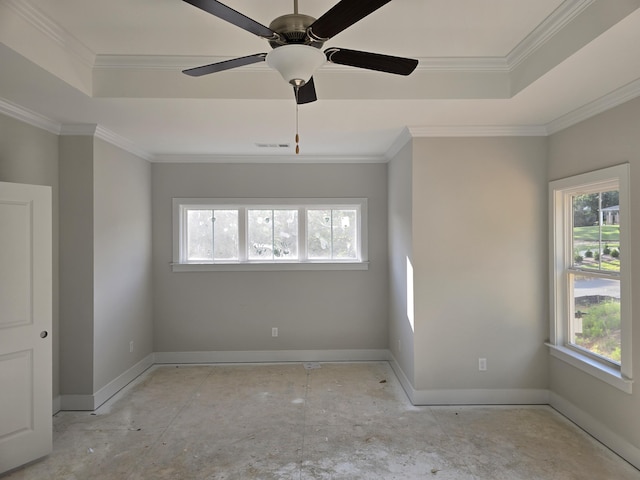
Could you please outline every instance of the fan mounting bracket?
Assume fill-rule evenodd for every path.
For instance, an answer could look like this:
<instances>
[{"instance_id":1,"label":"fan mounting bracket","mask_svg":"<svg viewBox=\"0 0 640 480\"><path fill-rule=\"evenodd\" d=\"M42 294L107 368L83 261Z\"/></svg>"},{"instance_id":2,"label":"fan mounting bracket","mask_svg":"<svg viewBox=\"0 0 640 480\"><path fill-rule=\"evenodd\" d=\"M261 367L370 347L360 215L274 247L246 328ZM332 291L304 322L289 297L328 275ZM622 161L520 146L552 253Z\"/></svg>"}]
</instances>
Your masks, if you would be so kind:
<instances>
[{"instance_id":1,"label":"fan mounting bracket","mask_svg":"<svg viewBox=\"0 0 640 480\"><path fill-rule=\"evenodd\" d=\"M277 33L278 37L273 39L268 39L273 49L283 45L292 44L300 44L311 45L319 49L324 42L310 37L308 33L310 26L314 23L316 19L308 15L294 13L280 16L276 18L270 23L269 28Z\"/></svg>"}]
</instances>

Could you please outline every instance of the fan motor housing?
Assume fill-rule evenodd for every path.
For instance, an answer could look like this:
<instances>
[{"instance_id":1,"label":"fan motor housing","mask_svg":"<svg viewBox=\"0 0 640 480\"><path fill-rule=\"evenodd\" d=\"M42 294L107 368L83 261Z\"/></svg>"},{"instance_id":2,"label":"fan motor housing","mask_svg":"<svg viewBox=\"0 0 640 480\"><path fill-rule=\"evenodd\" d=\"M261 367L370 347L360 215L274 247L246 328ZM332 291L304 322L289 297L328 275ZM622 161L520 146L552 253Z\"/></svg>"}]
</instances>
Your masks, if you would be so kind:
<instances>
[{"instance_id":1,"label":"fan motor housing","mask_svg":"<svg viewBox=\"0 0 640 480\"><path fill-rule=\"evenodd\" d=\"M286 44L311 44L312 42L307 33L307 29L316 19L307 15L294 13L280 16L275 19L270 23L269 28L279 34L281 38L277 40L270 40L269 42L273 48ZM316 41L313 41L314 46L320 47Z\"/></svg>"}]
</instances>

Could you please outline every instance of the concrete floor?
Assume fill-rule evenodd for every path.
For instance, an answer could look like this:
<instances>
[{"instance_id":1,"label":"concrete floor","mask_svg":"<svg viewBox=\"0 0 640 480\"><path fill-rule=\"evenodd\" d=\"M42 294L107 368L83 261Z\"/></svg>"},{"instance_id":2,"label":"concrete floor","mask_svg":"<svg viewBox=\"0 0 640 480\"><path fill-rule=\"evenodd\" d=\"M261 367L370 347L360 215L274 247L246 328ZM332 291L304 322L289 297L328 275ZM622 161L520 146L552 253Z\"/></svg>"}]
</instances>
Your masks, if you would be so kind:
<instances>
[{"instance_id":1,"label":"concrete floor","mask_svg":"<svg viewBox=\"0 0 640 480\"><path fill-rule=\"evenodd\" d=\"M59 412L54 418L54 451L49 457L8 475L5 480L30 479L218 479L287 479L296 480L325 479L384 479L495 480L556 479L639 480L639 472L549 407L415 407L410 404L386 361L366 363L300 363L269 365L185 366L155 366L96 412Z\"/></svg>"}]
</instances>

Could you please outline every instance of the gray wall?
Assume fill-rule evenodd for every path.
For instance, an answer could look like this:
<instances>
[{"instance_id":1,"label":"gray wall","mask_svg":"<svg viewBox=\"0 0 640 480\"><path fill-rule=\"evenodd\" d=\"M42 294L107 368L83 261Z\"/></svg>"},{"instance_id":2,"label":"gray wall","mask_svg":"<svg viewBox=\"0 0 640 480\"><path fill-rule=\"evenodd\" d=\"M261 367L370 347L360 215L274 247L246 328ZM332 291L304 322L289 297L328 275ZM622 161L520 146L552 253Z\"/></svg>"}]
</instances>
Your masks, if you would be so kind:
<instances>
[{"instance_id":1,"label":"gray wall","mask_svg":"<svg viewBox=\"0 0 640 480\"><path fill-rule=\"evenodd\" d=\"M640 99L636 99L553 135L550 139L548 178L553 180L627 162L631 165L630 189L631 193L631 246L640 245L640 210L637 196L640 189L640 105ZM600 424L614 432L636 448L640 450L640 395L638 384L634 385L633 394L626 394L553 357L550 361L550 387L552 391ZM640 376L640 329L639 316L634 314L632 344L634 377ZM637 280L640 276L640 253L634 249L631 253L631 275ZM640 281L633 281L632 286L632 299L640 299ZM640 306L636 305L632 308L637 312Z\"/></svg>"},{"instance_id":2,"label":"gray wall","mask_svg":"<svg viewBox=\"0 0 640 480\"><path fill-rule=\"evenodd\" d=\"M60 140L60 325L61 370L60 389L62 394L89 394L93 393L93 262L93 136L62 136Z\"/></svg>"},{"instance_id":3,"label":"gray wall","mask_svg":"<svg viewBox=\"0 0 640 480\"><path fill-rule=\"evenodd\" d=\"M547 234L546 163L547 139L539 137L506 138L419 138L413 140L411 216L415 311L413 386L417 391L496 390L515 392L513 397L499 397L518 399L518 391L523 389L544 392L547 387L547 353L544 342L548 335L547 306ZM479 357L487 358L488 371L478 372ZM470 398L448 394L442 399ZM404 373L411 379L411 370ZM397 193L402 187L392 187Z\"/></svg>"},{"instance_id":4,"label":"gray wall","mask_svg":"<svg viewBox=\"0 0 640 480\"><path fill-rule=\"evenodd\" d=\"M94 142L94 237L93 246L94 268L93 287L94 309L94 369L93 390L98 390L153 351L151 247L151 167L150 163L97 138ZM134 341L134 351L130 353L129 342Z\"/></svg>"},{"instance_id":5,"label":"gray wall","mask_svg":"<svg viewBox=\"0 0 640 480\"><path fill-rule=\"evenodd\" d=\"M60 140L60 194L61 216L60 226L61 342L61 394L66 395L92 395L152 352L151 257L151 167L148 162L92 136L62 136ZM129 341L134 341L134 352L129 352Z\"/></svg>"},{"instance_id":6,"label":"gray wall","mask_svg":"<svg viewBox=\"0 0 640 480\"><path fill-rule=\"evenodd\" d=\"M413 156L412 142L408 142L394 158L388 163L389 247L389 284L390 288L389 333L389 348L399 367L410 382L414 385L414 337L412 323L414 316L414 312L412 299L414 294L408 274L411 276L413 261L413 247L412 200L413 190L412 186Z\"/></svg>"},{"instance_id":7,"label":"gray wall","mask_svg":"<svg viewBox=\"0 0 640 480\"><path fill-rule=\"evenodd\" d=\"M324 164L320 165L262 164L153 164L154 349L158 352L209 351L386 349L388 342L387 206L386 164ZM172 197L368 197L369 252L370 268L366 271L297 271L172 273L170 265L172 258ZM271 338L271 327L279 327L279 337Z\"/></svg>"},{"instance_id":8,"label":"gray wall","mask_svg":"<svg viewBox=\"0 0 640 480\"><path fill-rule=\"evenodd\" d=\"M0 181L7 182L52 186L52 211L53 229L52 239L53 247L53 302L52 325L53 351L53 398L59 396L59 377L60 373L59 356L60 329L59 325L58 240L59 211L58 202L58 136L6 116L0 114Z\"/></svg>"}]
</instances>

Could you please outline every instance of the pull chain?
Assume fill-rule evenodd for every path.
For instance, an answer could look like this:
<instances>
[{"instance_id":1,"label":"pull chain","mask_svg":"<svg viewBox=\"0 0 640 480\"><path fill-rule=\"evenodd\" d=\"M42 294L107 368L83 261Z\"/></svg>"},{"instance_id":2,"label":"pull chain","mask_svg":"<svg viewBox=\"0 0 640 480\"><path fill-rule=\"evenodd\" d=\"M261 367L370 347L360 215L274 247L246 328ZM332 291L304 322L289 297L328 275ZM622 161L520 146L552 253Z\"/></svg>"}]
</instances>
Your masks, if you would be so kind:
<instances>
[{"instance_id":1,"label":"pull chain","mask_svg":"<svg viewBox=\"0 0 640 480\"><path fill-rule=\"evenodd\" d=\"M299 87L295 87L296 107L296 128L295 141L296 145L295 150L296 155L298 155L300 150L299 145L299 130L298 126L299 122L298 97L299 91Z\"/></svg>"}]
</instances>

